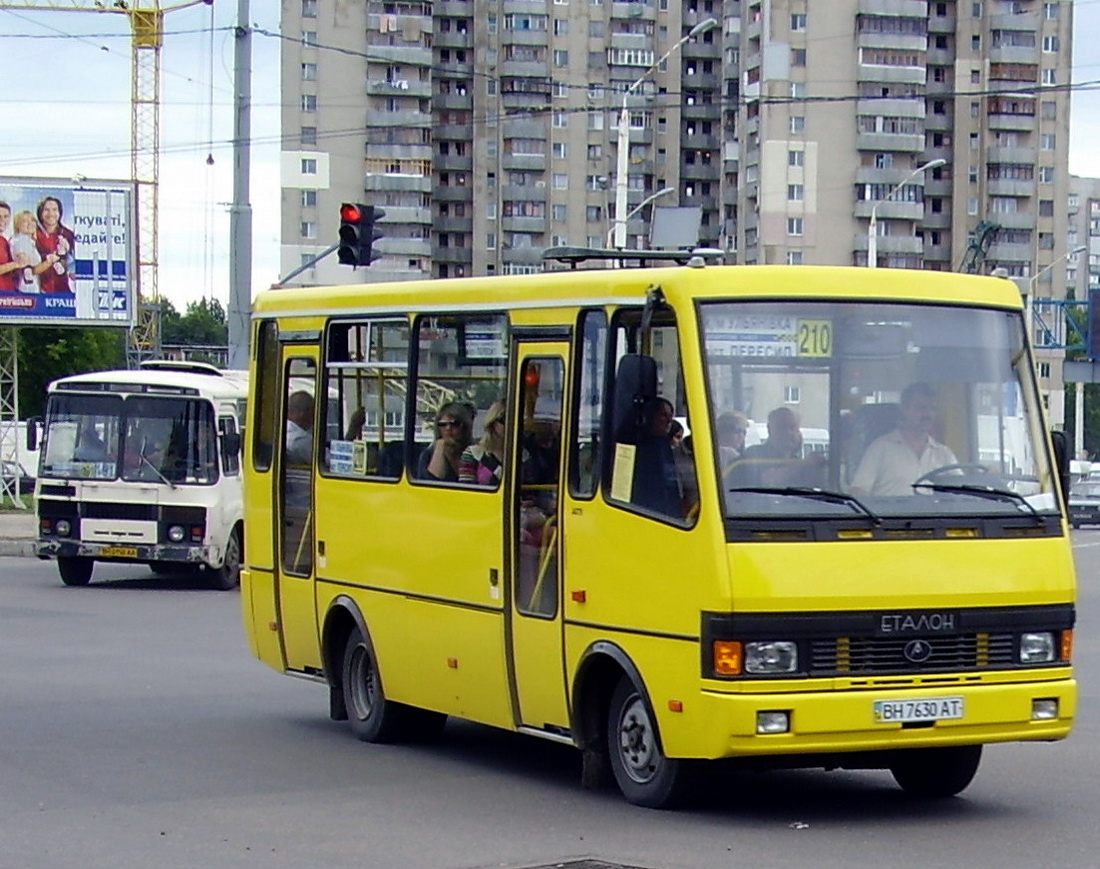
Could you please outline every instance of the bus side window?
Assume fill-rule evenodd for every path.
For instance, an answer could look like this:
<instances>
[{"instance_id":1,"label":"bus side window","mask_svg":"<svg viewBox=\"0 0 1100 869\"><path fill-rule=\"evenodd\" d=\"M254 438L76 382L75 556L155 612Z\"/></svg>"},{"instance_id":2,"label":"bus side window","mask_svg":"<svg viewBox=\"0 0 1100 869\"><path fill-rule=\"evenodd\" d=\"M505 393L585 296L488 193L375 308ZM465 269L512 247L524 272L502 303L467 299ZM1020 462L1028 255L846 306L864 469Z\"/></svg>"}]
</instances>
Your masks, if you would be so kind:
<instances>
[{"instance_id":1,"label":"bus side window","mask_svg":"<svg viewBox=\"0 0 1100 869\"><path fill-rule=\"evenodd\" d=\"M579 382L574 423L572 427L573 437L570 467L570 483L573 496L589 499L595 494L600 475L601 462L600 449L600 430L603 423L604 392L605 388L608 333L607 315L602 309L583 311L578 331L580 344L578 359Z\"/></svg>"},{"instance_id":2,"label":"bus side window","mask_svg":"<svg viewBox=\"0 0 1100 869\"><path fill-rule=\"evenodd\" d=\"M229 416L223 416L218 419L219 440L223 471L226 475L235 475L239 473L240 461L239 453L241 440L236 425L236 418Z\"/></svg>"},{"instance_id":3,"label":"bus side window","mask_svg":"<svg viewBox=\"0 0 1100 869\"><path fill-rule=\"evenodd\" d=\"M261 321L257 329L255 370L256 374L255 395L255 423L253 427L252 460L255 470L261 472L270 470L274 454L275 439L279 431L280 406L278 348L278 327L274 320Z\"/></svg>"}]
</instances>

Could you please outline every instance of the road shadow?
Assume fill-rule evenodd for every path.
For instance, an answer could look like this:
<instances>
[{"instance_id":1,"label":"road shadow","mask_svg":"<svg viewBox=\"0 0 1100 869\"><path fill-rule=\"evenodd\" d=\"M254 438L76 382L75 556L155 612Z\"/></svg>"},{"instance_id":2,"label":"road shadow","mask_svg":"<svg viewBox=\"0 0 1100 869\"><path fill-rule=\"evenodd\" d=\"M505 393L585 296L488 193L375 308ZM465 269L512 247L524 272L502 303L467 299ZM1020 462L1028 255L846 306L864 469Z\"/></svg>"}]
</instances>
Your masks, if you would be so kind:
<instances>
[{"instance_id":1,"label":"road shadow","mask_svg":"<svg viewBox=\"0 0 1100 869\"><path fill-rule=\"evenodd\" d=\"M127 576L98 578L101 574L106 572L101 565L97 565L87 589L123 590L198 591L216 592L220 590L213 587L213 580L209 572L201 571L181 571L163 575L150 572L136 573ZM235 593L240 590L235 588L231 591Z\"/></svg>"}]
</instances>

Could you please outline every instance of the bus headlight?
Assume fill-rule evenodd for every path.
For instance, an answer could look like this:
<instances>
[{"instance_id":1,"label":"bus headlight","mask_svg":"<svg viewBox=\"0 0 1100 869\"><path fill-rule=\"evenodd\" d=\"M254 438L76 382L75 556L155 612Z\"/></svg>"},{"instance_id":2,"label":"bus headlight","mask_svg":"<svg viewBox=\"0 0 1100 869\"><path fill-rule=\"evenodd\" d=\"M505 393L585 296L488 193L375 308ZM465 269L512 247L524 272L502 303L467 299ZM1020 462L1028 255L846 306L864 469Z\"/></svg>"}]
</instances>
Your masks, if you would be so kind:
<instances>
[{"instance_id":1,"label":"bus headlight","mask_svg":"<svg viewBox=\"0 0 1100 869\"><path fill-rule=\"evenodd\" d=\"M789 641L768 641L766 642L749 642L745 644L745 672L757 675L792 673L797 670L798 663L797 644Z\"/></svg>"},{"instance_id":2,"label":"bus headlight","mask_svg":"<svg viewBox=\"0 0 1100 869\"><path fill-rule=\"evenodd\" d=\"M58 519L55 523L55 533L61 537L67 537L71 534L72 528L70 521L66 519Z\"/></svg>"},{"instance_id":3,"label":"bus headlight","mask_svg":"<svg viewBox=\"0 0 1100 869\"><path fill-rule=\"evenodd\" d=\"M1056 646L1053 632L1036 632L1034 633L1025 633L1020 636L1019 655L1020 664L1036 664L1054 662Z\"/></svg>"},{"instance_id":4,"label":"bus headlight","mask_svg":"<svg viewBox=\"0 0 1100 869\"><path fill-rule=\"evenodd\" d=\"M173 525L168 528L168 537L171 542L176 543L183 541L185 534L185 530L183 526L179 525Z\"/></svg>"}]
</instances>

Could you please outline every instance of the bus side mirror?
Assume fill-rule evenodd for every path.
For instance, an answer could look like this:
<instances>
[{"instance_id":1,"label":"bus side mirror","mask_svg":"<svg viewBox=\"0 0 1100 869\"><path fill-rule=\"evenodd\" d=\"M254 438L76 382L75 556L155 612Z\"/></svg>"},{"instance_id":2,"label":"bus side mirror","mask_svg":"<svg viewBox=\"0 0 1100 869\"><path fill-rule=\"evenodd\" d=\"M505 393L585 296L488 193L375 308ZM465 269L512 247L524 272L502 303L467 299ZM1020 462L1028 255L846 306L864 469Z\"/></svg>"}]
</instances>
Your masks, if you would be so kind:
<instances>
[{"instance_id":1,"label":"bus side mirror","mask_svg":"<svg viewBox=\"0 0 1100 869\"><path fill-rule=\"evenodd\" d=\"M30 452L35 452L38 448L38 428L42 421L42 417L30 417L26 422L26 449Z\"/></svg>"},{"instance_id":2,"label":"bus side mirror","mask_svg":"<svg viewBox=\"0 0 1100 869\"><path fill-rule=\"evenodd\" d=\"M222 435L223 453L228 456L237 456L241 448L241 435L237 432L227 432Z\"/></svg>"},{"instance_id":3,"label":"bus side mirror","mask_svg":"<svg viewBox=\"0 0 1100 869\"><path fill-rule=\"evenodd\" d=\"M1072 445L1069 435L1063 431L1051 431L1051 438L1054 451L1054 457L1060 488L1063 508L1068 510L1068 499L1071 480L1070 467L1070 458L1072 454Z\"/></svg>"}]
</instances>

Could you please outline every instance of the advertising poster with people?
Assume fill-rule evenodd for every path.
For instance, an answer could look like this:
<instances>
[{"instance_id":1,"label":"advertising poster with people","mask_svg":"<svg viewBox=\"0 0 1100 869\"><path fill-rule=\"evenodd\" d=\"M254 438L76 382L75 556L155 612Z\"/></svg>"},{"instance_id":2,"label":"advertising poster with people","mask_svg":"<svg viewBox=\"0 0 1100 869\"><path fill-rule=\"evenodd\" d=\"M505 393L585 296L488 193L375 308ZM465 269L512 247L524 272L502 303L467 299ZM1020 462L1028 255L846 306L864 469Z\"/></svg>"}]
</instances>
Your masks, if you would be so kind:
<instances>
[{"instance_id":1,"label":"advertising poster with people","mask_svg":"<svg viewBox=\"0 0 1100 869\"><path fill-rule=\"evenodd\" d=\"M133 186L129 182L45 179L41 178L0 178L0 325L108 325L126 327L134 321L134 241L131 229L134 195Z\"/></svg>"}]
</instances>

